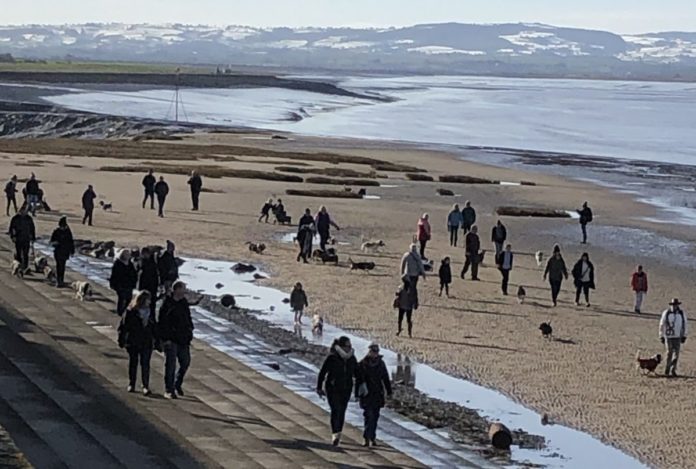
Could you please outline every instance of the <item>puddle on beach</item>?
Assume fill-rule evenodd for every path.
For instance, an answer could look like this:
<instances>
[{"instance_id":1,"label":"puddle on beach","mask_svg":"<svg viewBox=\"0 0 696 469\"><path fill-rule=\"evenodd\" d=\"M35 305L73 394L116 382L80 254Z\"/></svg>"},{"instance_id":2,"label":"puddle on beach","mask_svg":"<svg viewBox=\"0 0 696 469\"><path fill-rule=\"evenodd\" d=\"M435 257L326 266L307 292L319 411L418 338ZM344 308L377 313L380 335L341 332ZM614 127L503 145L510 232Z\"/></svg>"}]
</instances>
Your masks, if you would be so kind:
<instances>
[{"instance_id":1,"label":"puddle on beach","mask_svg":"<svg viewBox=\"0 0 696 469\"><path fill-rule=\"evenodd\" d=\"M520 428L530 433L545 436L548 447L542 451L513 448L512 457L514 461L535 463L547 467L562 468L613 467L632 468L647 467L618 450L599 441L588 434L560 425L542 425L540 415L513 401L500 393L448 375L426 365L411 361L406 357L386 349L381 350L393 378L414 384L417 389L433 397L452 402L477 410L484 416L492 420L499 420L512 429ZM329 346L335 337L346 335L350 337L358 356L364 355L370 342L369 338L357 337L325 322L323 335L318 337L311 334L311 317L306 317L302 328L296 331L289 305L282 303L290 294L252 283L253 274L236 275L230 268L235 264L230 262L188 259L180 270L180 274L191 290L215 296L227 293L234 294L239 306L256 312L259 318L266 320L277 326L301 335L313 343ZM223 284L222 288L214 288L217 283Z\"/></svg>"}]
</instances>

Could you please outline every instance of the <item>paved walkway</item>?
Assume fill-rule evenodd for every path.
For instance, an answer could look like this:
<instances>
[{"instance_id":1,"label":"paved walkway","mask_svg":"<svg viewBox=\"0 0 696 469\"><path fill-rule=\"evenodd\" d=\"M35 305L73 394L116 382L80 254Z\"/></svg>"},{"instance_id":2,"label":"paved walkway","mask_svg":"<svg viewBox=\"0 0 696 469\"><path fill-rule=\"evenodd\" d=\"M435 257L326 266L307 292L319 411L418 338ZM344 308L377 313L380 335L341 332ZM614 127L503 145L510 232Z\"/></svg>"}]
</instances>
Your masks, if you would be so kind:
<instances>
[{"instance_id":1,"label":"paved walkway","mask_svg":"<svg viewBox=\"0 0 696 469\"><path fill-rule=\"evenodd\" d=\"M36 467L159 467L314 468L343 467L347 468L479 467L431 435L421 436L406 425L387 424L390 434L399 434L419 449L418 461L388 446L366 449L359 444L362 440L360 429L350 426L346 429L344 443L338 450L330 445L327 414L288 381L273 379L272 370L255 361L255 350L261 346L238 330L232 343L229 323L222 325L213 317L197 314L197 325L207 341L194 340L192 367L184 386L187 396L174 402L161 398L163 362L160 353L153 356L151 382L155 397L126 393L127 355L117 347L112 294L97 285L94 301L77 302L70 291L54 289L36 276L22 280L11 277L8 269L0 269L0 281L4 286L0 294L0 423L10 432L19 447ZM0 265L10 265L10 242L0 239ZM302 377L301 365L294 362L294 376ZM76 280L82 276L70 271L69 276ZM218 343L226 332L224 347Z\"/></svg>"}]
</instances>

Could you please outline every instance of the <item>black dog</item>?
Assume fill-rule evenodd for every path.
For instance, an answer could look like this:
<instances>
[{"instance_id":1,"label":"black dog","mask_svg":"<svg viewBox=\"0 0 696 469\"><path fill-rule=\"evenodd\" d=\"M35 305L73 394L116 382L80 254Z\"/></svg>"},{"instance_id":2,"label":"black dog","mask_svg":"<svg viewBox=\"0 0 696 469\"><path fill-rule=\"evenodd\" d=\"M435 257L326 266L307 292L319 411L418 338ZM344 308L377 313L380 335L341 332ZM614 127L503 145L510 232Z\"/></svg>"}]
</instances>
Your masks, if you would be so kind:
<instances>
[{"instance_id":1,"label":"black dog","mask_svg":"<svg viewBox=\"0 0 696 469\"><path fill-rule=\"evenodd\" d=\"M316 260L321 260L324 264L328 262L331 263L338 264L338 256L334 248L329 248L325 251L320 250L322 249L317 249L313 251L312 258Z\"/></svg>"},{"instance_id":2,"label":"black dog","mask_svg":"<svg viewBox=\"0 0 696 469\"><path fill-rule=\"evenodd\" d=\"M376 266L374 262L355 262L350 258L349 257L349 261L351 265L351 271L356 270L361 270L365 271L369 273L370 271L374 270Z\"/></svg>"},{"instance_id":3,"label":"black dog","mask_svg":"<svg viewBox=\"0 0 696 469\"><path fill-rule=\"evenodd\" d=\"M549 338L552 336L553 330L550 324L550 323L543 322L539 327L539 331L540 330L544 338Z\"/></svg>"},{"instance_id":4,"label":"black dog","mask_svg":"<svg viewBox=\"0 0 696 469\"><path fill-rule=\"evenodd\" d=\"M247 242L246 244L249 246L249 250L257 254L262 254L266 249L266 245L263 243L256 244L256 243Z\"/></svg>"}]
</instances>

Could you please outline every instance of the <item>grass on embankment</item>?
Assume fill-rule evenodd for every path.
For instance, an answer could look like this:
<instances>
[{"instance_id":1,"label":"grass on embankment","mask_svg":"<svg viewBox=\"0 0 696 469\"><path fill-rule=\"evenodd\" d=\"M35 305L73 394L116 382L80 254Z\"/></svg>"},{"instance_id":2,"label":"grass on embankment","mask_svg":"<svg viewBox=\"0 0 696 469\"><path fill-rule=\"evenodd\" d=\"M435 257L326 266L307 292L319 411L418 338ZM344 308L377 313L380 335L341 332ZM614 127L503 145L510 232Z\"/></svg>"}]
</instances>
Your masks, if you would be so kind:
<instances>
[{"instance_id":1,"label":"grass on embankment","mask_svg":"<svg viewBox=\"0 0 696 469\"><path fill-rule=\"evenodd\" d=\"M502 206L496 208L495 213L502 216L521 217L557 218L571 218L570 214L563 210L545 208L525 207Z\"/></svg>"},{"instance_id":2,"label":"grass on embankment","mask_svg":"<svg viewBox=\"0 0 696 469\"><path fill-rule=\"evenodd\" d=\"M354 199L362 199L362 196L358 194L353 192L334 190L303 190L289 189L285 191L287 195L308 197L325 198Z\"/></svg>"},{"instance_id":3,"label":"grass on embankment","mask_svg":"<svg viewBox=\"0 0 696 469\"><path fill-rule=\"evenodd\" d=\"M253 179L299 183L303 182L303 178L298 176L282 174L278 173L244 169L225 168L217 166L199 166L158 164L156 167L158 173L181 175L186 175L190 174L192 170L196 170L201 176L209 178L220 178L227 177L232 178ZM105 166L100 168L99 171L112 172L145 173L154 166L146 164L123 166Z\"/></svg>"}]
</instances>

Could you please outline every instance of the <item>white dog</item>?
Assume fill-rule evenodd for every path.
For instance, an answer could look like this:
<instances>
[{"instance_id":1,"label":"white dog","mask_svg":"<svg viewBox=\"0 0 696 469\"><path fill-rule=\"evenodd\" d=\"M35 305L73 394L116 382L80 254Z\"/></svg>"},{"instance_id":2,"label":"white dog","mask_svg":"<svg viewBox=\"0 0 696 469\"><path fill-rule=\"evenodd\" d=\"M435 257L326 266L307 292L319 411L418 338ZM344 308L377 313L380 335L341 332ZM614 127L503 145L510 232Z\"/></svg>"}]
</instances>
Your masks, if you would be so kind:
<instances>
[{"instance_id":1,"label":"white dog","mask_svg":"<svg viewBox=\"0 0 696 469\"><path fill-rule=\"evenodd\" d=\"M322 335L323 333L323 317L317 313L313 315L312 320L312 333L316 335Z\"/></svg>"},{"instance_id":2,"label":"white dog","mask_svg":"<svg viewBox=\"0 0 696 469\"><path fill-rule=\"evenodd\" d=\"M543 262L543 254L541 251L537 251L535 255L536 262L538 266L542 266Z\"/></svg>"},{"instance_id":3,"label":"white dog","mask_svg":"<svg viewBox=\"0 0 696 469\"><path fill-rule=\"evenodd\" d=\"M91 297L92 292L91 287L89 283L85 281L76 281L71 284L72 289L75 291L75 298L80 301L84 301L86 298Z\"/></svg>"},{"instance_id":4,"label":"white dog","mask_svg":"<svg viewBox=\"0 0 696 469\"><path fill-rule=\"evenodd\" d=\"M48 265L48 259L43 256L39 256L34 259L34 264L35 272L38 273L42 273Z\"/></svg>"},{"instance_id":5,"label":"white dog","mask_svg":"<svg viewBox=\"0 0 696 469\"><path fill-rule=\"evenodd\" d=\"M23 278L24 276L24 272L19 261L15 260L13 260L10 265L12 275L17 277L19 278Z\"/></svg>"},{"instance_id":6,"label":"white dog","mask_svg":"<svg viewBox=\"0 0 696 469\"><path fill-rule=\"evenodd\" d=\"M361 247L361 251L365 253L369 252L374 254L380 252L383 247L385 247L385 244L383 240L378 240L374 241L370 240L362 243Z\"/></svg>"}]
</instances>

